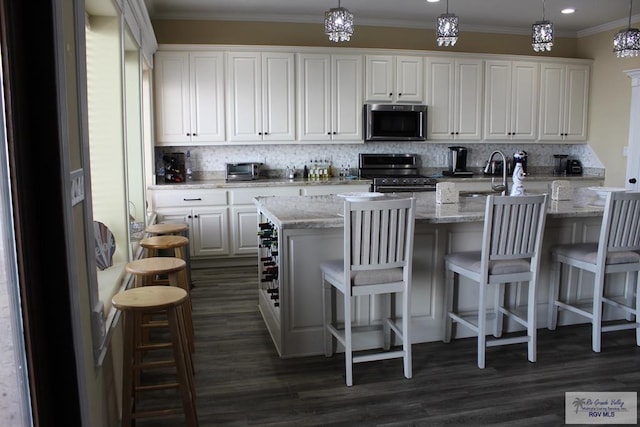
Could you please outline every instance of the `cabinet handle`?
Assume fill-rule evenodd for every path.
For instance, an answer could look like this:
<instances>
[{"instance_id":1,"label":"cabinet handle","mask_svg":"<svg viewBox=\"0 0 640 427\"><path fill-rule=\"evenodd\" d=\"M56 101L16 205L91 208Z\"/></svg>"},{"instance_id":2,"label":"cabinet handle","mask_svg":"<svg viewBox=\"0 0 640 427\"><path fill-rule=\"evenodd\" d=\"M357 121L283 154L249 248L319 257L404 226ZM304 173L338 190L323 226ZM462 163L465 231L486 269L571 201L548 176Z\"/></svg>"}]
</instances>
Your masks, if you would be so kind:
<instances>
[{"instance_id":1,"label":"cabinet handle","mask_svg":"<svg viewBox=\"0 0 640 427\"><path fill-rule=\"evenodd\" d=\"M328 132L327 135L331 135L331 132Z\"/></svg>"},{"instance_id":2,"label":"cabinet handle","mask_svg":"<svg viewBox=\"0 0 640 427\"><path fill-rule=\"evenodd\" d=\"M190 219L193 217L191 215L187 215L187 218Z\"/></svg>"},{"instance_id":3,"label":"cabinet handle","mask_svg":"<svg viewBox=\"0 0 640 427\"><path fill-rule=\"evenodd\" d=\"M258 135L263 135L263 133L262 132L258 132Z\"/></svg>"},{"instance_id":4,"label":"cabinet handle","mask_svg":"<svg viewBox=\"0 0 640 427\"><path fill-rule=\"evenodd\" d=\"M391 97L393 94L394 93L389 93L389 97Z\"/></svg>"},{"instance_id":5,"label":"cabinet handle","mask_svg":"<svg viewBox=\"0 0 640 427\"><path fill-rule=\"evenodd\" d=\"M334 135L336 135L338 133L334 131L333 134Z\"/></svg>"},{"instance_id":6,"label":"cabinet handle","mask_svg":"<svg viewBox=\"0 0 640 427\"><path fill-rule=\"evenodd\" d=\"M199 198L183 198L183 201L200 201L203 199Z\"/></svg>"},{"instance_id":7,"label":"cabinet handle","mask_svg":"<svg viewBox=\"0 0 640 427\"><path fill-rule=\"evenodd\" d=\"M264 135L269 135L269 133L268 132L264 132Z\"/></svg>"},{"instance_id":8,"label":"cabinet handle","mask_svg":"<svg viewBox=\"0 0 640 427\"><path fill-rule=\"evenodd\" d=\"M192 136L196 136L199 134L196 133L192 133Z\"/></svg>"},{"instance_id":9,"label":"cabinet handle","mask_svg":"<svg viewBox=\"0 0 640 427\"><path fill-rule=\"evenodd\" d=\"M186 136L191 136L191 133L187 133Z\"/></svg>"},{"instance_id":10,"label":"cabinet handle","mask_svg":"<svg viewBox=\"0 0 640 427\"><path fill-rule=\"evenodd\" d=\"M402 95L402 93L400 93L399 92L398 97L401 97Z\"/></svg>"},{"instance_id":11,"label":"cabinet handle","mask_svg":"<svg viewBox=\"0 0 640 427\"><path fill-rule=\"evenodd\" d=\"M630 178L629 181L629 183L634 184L637 182L636 178Z\"/></svg>"},{"instance_id":12,"label":"cabinet handle","mask_svg":"<svg viewBox=\"0 0 640 427\"><path fill-rule=\"evenodd\" d=\"M198 218L198 215L194 215L194 218Z\"/></svg>"}]
</instances>

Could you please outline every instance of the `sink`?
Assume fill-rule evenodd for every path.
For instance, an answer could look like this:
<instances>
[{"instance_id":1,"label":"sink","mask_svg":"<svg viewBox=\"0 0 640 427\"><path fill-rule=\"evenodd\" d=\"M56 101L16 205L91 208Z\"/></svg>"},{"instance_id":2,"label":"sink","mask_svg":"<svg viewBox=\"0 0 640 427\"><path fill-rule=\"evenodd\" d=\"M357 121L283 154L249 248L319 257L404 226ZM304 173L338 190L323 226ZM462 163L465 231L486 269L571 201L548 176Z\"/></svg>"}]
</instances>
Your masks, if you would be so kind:
<instances>
[{"instance_id":1,"label":"sink","mask_svg":"<svg viewBox=\"0 0 640 427\"><path fill-rule=\"evenodd\" d=\"M459 193L459 197L464 198L470 198L485 197L489 195L501 195L501 192L487 191L460 191Z\"/></svg>"}]
</instances>

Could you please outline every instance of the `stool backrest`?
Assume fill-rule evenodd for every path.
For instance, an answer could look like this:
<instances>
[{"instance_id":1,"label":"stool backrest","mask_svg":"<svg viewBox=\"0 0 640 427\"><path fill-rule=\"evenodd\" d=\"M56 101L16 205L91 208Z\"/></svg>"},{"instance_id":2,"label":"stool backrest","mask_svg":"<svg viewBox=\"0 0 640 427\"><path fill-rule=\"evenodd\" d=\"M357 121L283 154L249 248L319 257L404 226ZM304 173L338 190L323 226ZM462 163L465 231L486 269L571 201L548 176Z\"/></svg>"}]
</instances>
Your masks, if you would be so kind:
<instances>
[{"instance_id":1,"label":"stool backrest","mask_svg":"<svg viewBox=\"0 0 640 427\"><path fill-rule=\"evenodd\" d=\"M415 198L405 198L403 199L386 199L369 201L345 202L344 208L345 226L345 264L351 271L385 269L401 267L406 269L405 273L410 274L410 268L413 251L413 237L415 217Z\"/></svg>"},{"instance_id":2,"label":"stool backrest","mask_svg":"<svg viewBox=\"0 0 640 427\"><path fill-rule=\"evenodd\" d=\"M488 262L493 260L532 259L532 264L539 263L539 256L546 215L546 208L547 196L543 194L532 196L488 196L486 204L482 254L484 264L488 267Z\"/></svg>"},{"instance_id":3,"label":"stool backrest","mask_svg":"<svg viewBox=\"0 0 640 427\"><path fill-rule=\"evenodd\" d=\"M640 250L640 192L612 192L607 195L603 215L603 219L599 243L599 257L602 250L604 259L607 257L605 252L636 251Z\"/></svg>"}]
</instances>

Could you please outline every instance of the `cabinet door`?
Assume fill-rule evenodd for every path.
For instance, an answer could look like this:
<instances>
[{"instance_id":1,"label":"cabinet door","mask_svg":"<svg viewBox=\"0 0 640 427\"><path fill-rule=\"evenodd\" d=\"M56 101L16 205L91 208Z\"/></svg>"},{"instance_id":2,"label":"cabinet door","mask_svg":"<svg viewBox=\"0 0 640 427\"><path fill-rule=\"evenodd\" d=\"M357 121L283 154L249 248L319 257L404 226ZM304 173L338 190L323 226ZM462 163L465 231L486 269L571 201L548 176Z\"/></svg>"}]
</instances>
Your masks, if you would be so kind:
<instances>
[{"instance_id":1,"label":"cabinet door","mask_svg":"<svg viewBox=\"0 0 640 427\"><path fill-rule=\"evenodd\" d=\"M483 88L482 83L483 74L482 69L482 60L477 60L467 59L463 60L457 59L455 65L455 90L454 113L454 125L455 139L464 140L479 140L481 137L481 125L482 103Z\"/></svg>"},{"instance_id":2,"label":"cabinet door","mask_svg":"<svg viewBox=\"0 0 640 427\"><path fill-rule=\"evenodd\" d=\"M500 140L534 140L536 135L537 99L537 64L529 62L487 61L485 79L485 125L484 129L485 139Z\"/></svg>"},{"instance_id":3,"label":"cabinet door","mask_svg":"<svg viewBox=\"0 0 640 427\"><path fill-rule=\"evenodd\" d=\"M365 100L373 102L392 102L395 97L395 93L393 71L393 66L394 62L392 56L382 55L367 55L365 61Z\"/></svg>"},{"instance_id":4,"label":"cabinet door","mask_svg":"<svg viewBox=\"0 0 640 427\"><path fill-rule=\"evenodd\" d=\"M331 139L331 60L329 55L315 54L298 54L297 87L298 99L297 106L298 112L297 117L298 141L327 141Z\"/></svg>"},{"instance_id":5,"label":"cabinet door","mask_svg":"<svg viewBox=\"0 0 640 427\"><path fill-rule=\"evenodd\" d=\"M428 131L429 139L438 140L481 140L482 86L482 60L445 58L429 58L427 62L428 86L428 95L427 99L429 120Z\"/></svg>"},{"instance_id":6,"label":"cabinet door","mask_svg":"<svg viewBox=\"0 0 640 427\"><path fill-rule=\"evenodd\" d=\"M189 208L188 210L177 208L169 208L165 209L159 209L156 211L158 223L184 223L188 225L189 229L189 248L190 256L194 256L194 250L192 242L191 233L192 228L193 230L193 221L192 212Z\"/></svg>"},{"instance_id":7,"label":"cabinet door","mask_svg":"<svg viewBox=\"0 0 640 427\"><path fill-rule=\"evenodd\" d=\"M537 109L538 87L538 64L531 62L514 62L512 66L511 105L511 124L510 128L513 140L535 140L537 133Z\"/></svg>"},{"instance_id":8,"label":"cabinet door","mask_svg":"<svg viewBox=\"0 0 640 427\"><path fill-rule=\"evenodd\" d=\"M261 66L260 53L249 53L229 52L227 58L227 86L228 100L227 117L228 128L227 132L229 141L257 141L262 140L262 111L261 78L260 72Z\"/></svg>"},{"instance_id":9,"label":"cabinet door","mask_svg":"<svg viewBox=\"0 0 640 427\"><path fill-rule=\"evenodd\" d=\"M486 139L500 140L511 139L511 76L512 70L510 61L487 61L485 65L485 122L484 133Z\"/></svg>"},{"instance_id":10,"label":"cabinet door","mask_svg":"<svg viewBox=\"0 0 640 427\"><path fill-rule=\"evenodd\" d=\"M226 207L221 207L217 208L211 207L209 208L193 209L193 226L190 232L190 242L192 245L194 257L206 256L229 255L228 225L228 212Z\"/></svg>"},{"instance_id":11,"label":"cabinet door","mask_svg":"<svg viewBox=\"0 0 640 427\"><path fill-rule=\"evenodd\" d=\"M332 93L332 128L331 132L333 140L358 140L362 141L362 123L363 117L362 110L363 106L362 95L362 57L350 55L334 55L332 58L332 81L331 85Z\"/></svg>"},{"instance_id":12,"label":"cabinet door","mask_svg":"<svg viewBox=\"0 0 640 427\"><path fill-rule=\"evenodd\" d=\"M218 52L191 52L190 57L190 78L191 86L190 97L191 141L195 143L203 143L225 140L223 76L223 54Z\"/></svg>"},{"instance_id":13,"label":"cabinet door","mask_svg":"<svg viewBox=\"0 0 640 427\"><path fill-rule=\"evenodd\" d=\"M586 141L587 135L588 92L589 86L589 66L578 64L541 64L541 80L539 107L539 140L559 140Z\"/></svg>"},{"instance_id":14,"label":"cabinet door","mask_svg":"<svg viewBox=\"0 0 640 427\"><path fill-rule=\"evenodd\" d=\"M294 81L294 55L286 53L262 53L262 97L263 103L262 122L263 128L261 129L263 140L268 141L289 141L295 139Z\"/></svg>"},{"instance_id":15,"label":"cabinet door","mask_svg":"<svg viewBox=\"0 0 640 427\"><path fill-rule=\"evenodd\" d=\"M568 65L566 73L565 95L564 122L565 139L573 141L586 141L587 137L588 94L589 86L589 66L583 65Z\"/></svg>"},{"instance_id":16,"label":"cabinet door","mask_svg":"<svg viewBox=\"0 0 640 427\"><path fill-rule=\"evenodd\" d=\"M453 139L454 113L455 74L454 69L454 60L449 58L429 58L427 61L427 84L428 90L427 103L428 107L427 111L428 117L428 139L433 140L449 140Z\"/></svg>"},{"instance_id":17,"label":"cabinet door","mask_svg":"<svg viewBox=\"0 0 640 427\"><path fill-rule=\"evenodd\" d=\"M156 52L155 57L155 84L156 145L169 145L179 143L190 143L191 136L189 65L189 54L185 52Z\"/></svg>"},{"instance_id":18,"label":"cabinet door","mask_svg":"<svg viewBox=\"0 0 640 427\"><path fill-rule=\"evenodd\" d=\"M564 84L566 69L563 64L542 64L541 69L541 82L539 112L540 119L539 128L539 140L559 140L563 139L564 129L563 119L564 99Z\"/></svg>"},{"instance_id":19,"label":"cabinet door","mask_svg":"<svg viewBox=\"0 0 640 427\"><path fill-rule=\"evenodd\" d=\"M397 101L402 102L424 102L424 90L423 77L424 61L422 57L404 56L398 56L395 60L396 64L395 69L395 96Z\"/></svg>"},{"instance_id":20,"label":"cabinet door","mask_svg":"<svg viewBox=\"0 0 640 427\"><path fill-rule=\"evenodd\" d=\"M232 246L232 253L235 255L249 255L257 253L257 230L258 216L255 204L248 206L235 206L231 208L232 222L231 226Z\"/></svg>"}]
</instances>

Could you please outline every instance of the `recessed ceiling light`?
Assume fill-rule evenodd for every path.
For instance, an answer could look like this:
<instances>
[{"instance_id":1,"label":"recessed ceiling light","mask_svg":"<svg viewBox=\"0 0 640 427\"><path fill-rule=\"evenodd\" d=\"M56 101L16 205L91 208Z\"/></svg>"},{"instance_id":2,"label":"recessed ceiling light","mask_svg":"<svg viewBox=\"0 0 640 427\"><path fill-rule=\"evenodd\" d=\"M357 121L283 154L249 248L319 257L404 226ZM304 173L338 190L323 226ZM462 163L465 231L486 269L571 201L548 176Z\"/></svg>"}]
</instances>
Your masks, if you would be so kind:
<instances>
[{"instance_id":1,"label":"recessed ceiling light","mask_svg":"<svg viewBox=\"0 0 640 427\"><path fill-rule=\"evenodd\" d=\"M564 8L566 9L562 9L561 12L563 14L571 14L575 12L575 9L573 8Z\"/></svg>"},{"instance_id":2,"label":"recessed ceiling light","mask_svg":"<svg viewBox=\"0 0 640 427\"><path fill-rule=\"evenodd\" d=\"M441 0L427 0L427 2L432 3L438 2Z\"/></svg>"}]
</instances>

